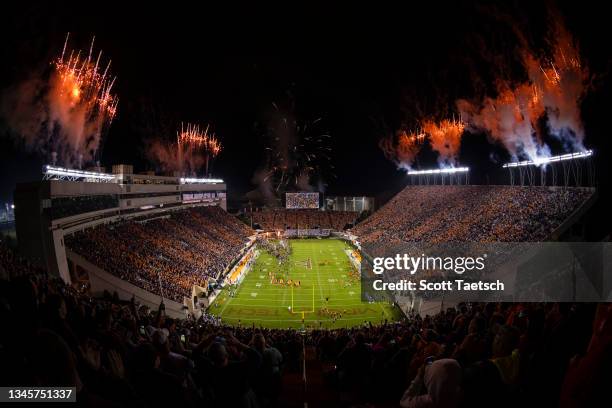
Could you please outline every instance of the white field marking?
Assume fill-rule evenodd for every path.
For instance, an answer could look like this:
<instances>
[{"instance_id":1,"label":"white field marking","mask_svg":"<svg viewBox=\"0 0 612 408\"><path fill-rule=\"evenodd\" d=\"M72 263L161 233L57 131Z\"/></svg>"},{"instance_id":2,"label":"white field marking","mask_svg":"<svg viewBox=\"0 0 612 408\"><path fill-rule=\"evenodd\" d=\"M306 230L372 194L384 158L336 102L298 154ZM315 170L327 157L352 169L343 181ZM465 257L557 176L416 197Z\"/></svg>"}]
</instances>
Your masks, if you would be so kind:
<instances>
[{"instance_id":1,"label":"white field marking","mask_svg":"<svg viewBox=\"0 0 612 408\"><path fill-rule=\"evenodd\" d=\"M286 291L282 291L284 292L282 296L282 305L285 305L285 302L287 294ZM292 246L291 242L289 245L292 247Z\"/></svg>"},{"instance_id":2,"label":"white field marking","mask_svg":"<svg viewBox=\"0 0 612 408\"><path fill-rule=\"evenodd\" d=\"M318 260L315 262L316 264L317 280L319 284L319 289L321 297L322 298L324 298L323 289L322 291L320 276L319 272L320 270L318 263ZM313 252L312 247L312 243L310 246L311 252L310 250L311 254Z\"/></svg>"},{"instance_id":3,"label":"white field marking","mask_svg":"<svg viewBox=\"0 0 612 408\"><path fill-rule=\"evenodd\" d=\"M382 313L385 318L387 318L387 313L384 307L381 307Z\"/></svg>"},{"instance_id":4,"label":"white field marking","mask_svg":"<svg viewBox=\"0 0 612 408\"><path fill-rule=\"evenodd\" d=\"M272 306L263 304L264 305L258 305L251 303L232 303L232 307L240 306L252 308L257 308L280 309L285 309L288 307L285 305L276 305ZM339 308L356 307L360 307L364 306L363 302L358 304L346 304L330 305L331 308ZM294 301L294 307L305 307L300 304ZM305 301L304 304L310 308L311 304L306 304L310 302ZM373 305L366 304L366 305L373 306ZM317 307L315 305L315 310Z\"/></svg>"},{"instance_id":5,"label":"white field marking","mask_svg":"<svg viewBox=\"0 0 612 408\"><path fill-rule=\"evenodd\" d=\"M289 279L296 280L296 279L301 280L301 281L302 286L311 286L309 287L316 285L316 282L312 282L307 280L307 279L289 275ZM336 285L332 285L326 281L321 283L324 286L338 286ZM243 287L247 287L251 286L255 284L255 281L251 282L250 282L243 286ZM331 277L327 279L334 279L337 281L336 277L332 278ZM282 288L279 286L272 286L275 288ZM326 278L330 275L326 275L322 278Z\"/></svg>"},{"instance_id":6,"label":"white field marking","mask_svg":"<svg viewBox=\"0 0 612 408\"><path fill-rule=\"evenodd\" d=\"M298 322L302 320L297 316L295 320L289 319L267 319L256 317L258 318L252 318L230 317L224 317L223 320L241 320L244 322L253 320L258 321L281 322ZM352 321L356 320L367 321L380 321L380 318L370 319L362 317L357 317L355 318L340 318L335 321ZM304 320L309 321L315 321L320 320L324 322L332 321L332 319L312 318L307 318Z\"/></svg>"},{"instance_id":7,"label":"white field marking","mask_svg":"<svg viewBox=\"0 0 612 408\"><path fill-rule=\"evenodd\" d=\"M264 288L251 287L249 288L245 288L245 291L252 291L257 292L264 296L271 298L280 298L282 297L280 293L271 291ZM309 295L306 293L298 293L294 292L294 298L307 298L312 299L312 287L310 288L311 294ZM345 291L339 291L331 290L326 292L335 296L344 297ZM241 296L239 295L235 298L240 298ZM290 290L287 291L290 292Z\"/></svg>"},{"instance_id":8,"label":"white field marking","mask_svg":"<svg viewBox=\"0 0 612 408\"><path fill-rule=\"evenodd\" d=\"M262 296L257 295L257 299L249 299L248 302L257 302L278 303L282 303L282 299L277 298L273 298ZM357 300L353 297L332 297L329 301L333 303L350 302L354 302ZM294 302L300 302L305 301L312 302L312 298L303 297L305 298L294 298ZM378 303L360 302L359 305L366 306L364 305L380 304ZM239 302L244 299L235 299L232 304L236 304L236 302ZM318 302L323 302L324 299L315 299L315 302L320 301Z\"/></svg>"},{"instance_id":9,"label":"white field marking","mask_svg":"<svg viewBox=\"0 0 612 408\"><path fill-rule=\"evenodd\" d=\"M263 285L261 283L257 283L255 286L259 288Z\"/></svg>"},{"instance_id":10,"label":"white field marking","mask_svg":"<svg viewBox=\"0 0 612 408\"><path fill-rule=\"evenodd\" d=\"M226 296L227 299L225 303L219 313L219 316L222 316L225 310L231 302L233 299L232 297L228 296Z\"/></svg>"},{"instance_id":11,"label":"white field marking","mask_svg":"<svg viewBox=\"0 0 612 408\"><path fill-rule=\"evenodd\" d=\"M254 286L254 285L244 289L245 292L252 291L256 291L269 296L282 297L281 293L278 291L282 289L258 287ZM328 287L324 285L322 287L326 289L326 293L330 293L336 295L342 295L346 293L346 289L340 290L335 286ZM307 292L299 291L294 291L294 297L307 297L312 298L312 286L308 286L310 287L306 287L306 291L310 290L310 296ZM347 289L351 290L358 292L358 288L352 286ZM286 288L287 293L291 291L290 288ZM237 294L237 297L240 297L240 294Z\"/></svg>"},{"instance_id":12,"label":"white field marking","mask_svg":"<svg viewBox=\"0 0 612 408\"><path fill-rule=\"evenodd\" d=\"M251 297L257 297L258 293L256 292L252 292L250 293Z\"/></svg>"},{"instance_id":13,"label":"white field marking","mask_svg":"<svg viewBox=\"0 0 612 408\"><path fill-rule=\"evenodd\" d=\"M259 288L251 288L252 291L258 293L258 299L263 299L276 302L282 302L283 300L282 296L279 296L273 293L263 291ZM344 292L329 292L329 296L334 300L349 300L354 301L356 295L349 295ZM309 295L297 296L294 293L294 300L307 299L312 302L312 295L308 296ZM315 298L315 301L320 301L322 302L325 298ZM243 299L241 297L235 297L234 301ZM365 304L370 302L364 302ZM379 301L374 303L380 303Z\"/></svg>"},{"instance_id":14,"label":"white field marking","mask_svg":"<svg viewBox=\"0 0 612 408\"><path fill-rule=\"evenodd\" d=\"M259 275L259 279L263 279L264 277L264 275Z\"/></svg>"},{"instance_id":15,"label":"white field marking","mask_svg":"<svg viewBox=\"0 0 612 408\"><path fill-rule=\"evenodd\" d=\"M320 285L324 288L338 289L336 290L341 293L344 289L340 287L336 284L328 283L327 282ZM286 289L290 289L289 287L273 286L272 287L268 286L269 287L263 287L262 290L273 290L280 291ZM300 288L310 288L311 289L313 285L311 282L306 282L302 280ZM255 283L249 283L241 288L249 288L254 287ZM312 297L312 292L311 295Z\"/></svg>"}]
</instances>

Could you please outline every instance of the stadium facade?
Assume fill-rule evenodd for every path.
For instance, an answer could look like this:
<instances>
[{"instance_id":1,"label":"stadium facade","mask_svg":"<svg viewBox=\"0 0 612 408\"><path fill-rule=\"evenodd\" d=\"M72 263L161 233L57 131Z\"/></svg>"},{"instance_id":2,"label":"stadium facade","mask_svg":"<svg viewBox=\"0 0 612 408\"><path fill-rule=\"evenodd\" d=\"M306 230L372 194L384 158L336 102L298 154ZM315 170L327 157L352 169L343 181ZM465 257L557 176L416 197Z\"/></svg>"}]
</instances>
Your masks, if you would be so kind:
<instances>
[{"instance_id":1,"label":"stadium facade","mask_svg":"<svg viewBox=\"0 0 612 408\"><path fill-rule=\"evenodd\" d=\"M179 176L163 176L151 174L135 174L131 165L114 165L111 173L75 170L49 166L43 167L43 181L19 184L14 193L15 203L16 229L20 252L45 268L52 274L58 275L67 283L71 283L76 275L76 267L64 244L64 237L73 233L97 226L140 217L155 217L191 207L216 205L227 210L226 185L221 179L183 178Z\"/></svg>"},{"instance_id":2,"label":"stadium facade","mask_svg":"<svg viewBox=\"0 0 612 408\"><path fill-rule=\"evenodd\" d=\"M327 196L325 199L325 206L327 210L338 211L350 211L360 213L364 211L374 211L375 207L375 201L374 197L358 196Z\"/></svg>"}]
</instances>

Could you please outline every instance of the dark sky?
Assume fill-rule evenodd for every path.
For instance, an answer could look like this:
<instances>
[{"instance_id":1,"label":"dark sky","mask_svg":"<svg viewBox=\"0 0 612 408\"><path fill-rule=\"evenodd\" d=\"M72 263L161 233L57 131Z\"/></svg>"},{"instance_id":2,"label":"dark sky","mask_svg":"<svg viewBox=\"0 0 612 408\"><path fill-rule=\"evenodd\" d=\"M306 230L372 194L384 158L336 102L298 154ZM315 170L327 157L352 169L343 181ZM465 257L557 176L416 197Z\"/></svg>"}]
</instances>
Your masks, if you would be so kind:
<instances>
[{"instance_id":1,"label":"dark sky","mask_svg":"<svg viewBox=\"0 0 612 408\"><path fill-rule=\"evenodd\" d=\"M547 18L545 3L527 1L504 2L503 8L495 2L429 2L424 6L405 8L384 8L368 3L304 2L300 5L262 6L262 2L232 3L222 10L211 7L196 8L181 2L122 2L24 4L1 17L2 43L0 87L4 90L41 69L60 51L66 32L71 32L73 47L86 48L95 33L97 48L112 58L113 71L118 77L119 113L108 134L101 153L104 166L120 162L134 163L139 171L151 168L144 151L154 137L174 138L174 129L183 121L210 123L225 148L214 164L214 173L227 181L231 192L237 196L253 188L251 177L263 159L264 131L274 102L286 101L290 93L301 121L323 117L322 126L331 136L332 158L336 175L328 178L328 194L376 194L399 189L405 182L405 176L386 160L377 146L380 136L404 124L413 125L420 115L452 115L455 99L485 92L499 73L490 62L491 55L506 62L512 76L512 61L516 61L516 40L507 21L511 20L536 47L541 46ZM579 42L584 56L596 79L582 106L588 144L605 160L610 140L607 109L610 94L609 69L611 28L602 2L563 2L556 5ZM0 202L9 198L15 182L39 177L43 160L33 153L27 154L6 137L6 122L2 122L0 146ZM500 166L489 157L504 157L502 150L488 144L481 134L463 138L461 161L472 166L475 177L485 180ZM420 163L424 167L433 166L436 160L425 152Z\"/></svg>"}]
</instances>

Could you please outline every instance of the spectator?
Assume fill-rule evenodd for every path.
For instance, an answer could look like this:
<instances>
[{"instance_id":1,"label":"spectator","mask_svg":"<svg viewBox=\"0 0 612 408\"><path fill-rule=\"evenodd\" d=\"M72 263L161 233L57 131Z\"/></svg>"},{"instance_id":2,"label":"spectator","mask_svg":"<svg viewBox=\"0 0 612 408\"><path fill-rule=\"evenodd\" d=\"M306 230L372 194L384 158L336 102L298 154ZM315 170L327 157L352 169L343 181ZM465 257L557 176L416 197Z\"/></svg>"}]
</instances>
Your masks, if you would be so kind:
<instances>
[{"instance_id":1,"label":"spectator","mask_svg":"<svg viewBox=\"0 0 612 408\"><path fill-rule=\"evenodd\" d=\"M173 213L169 218L157 218L152 220L132 221L116 224L99 226L93 229L80 232L66 238L66 246L106 271L148 291L181 303L184 297L190 297L193 285L198 285L206 288L209 279L219 277L238 256L247 243L251 232L248 227L217 206L194 208Z\"/></svg>"},{"instance_id":2,"label":"spectator","mask_svg":"<svg viewBox=\"0 0 612 408\"><path fill-rule=\"evenodd\" d=\"M442 359L433 362L431 365L423 365L402 398L400 406L404 408L451 408L458 407L460 403L462 394L460 386L461 382L461 368L455 359Z\"/></svg>"}]
</instances>

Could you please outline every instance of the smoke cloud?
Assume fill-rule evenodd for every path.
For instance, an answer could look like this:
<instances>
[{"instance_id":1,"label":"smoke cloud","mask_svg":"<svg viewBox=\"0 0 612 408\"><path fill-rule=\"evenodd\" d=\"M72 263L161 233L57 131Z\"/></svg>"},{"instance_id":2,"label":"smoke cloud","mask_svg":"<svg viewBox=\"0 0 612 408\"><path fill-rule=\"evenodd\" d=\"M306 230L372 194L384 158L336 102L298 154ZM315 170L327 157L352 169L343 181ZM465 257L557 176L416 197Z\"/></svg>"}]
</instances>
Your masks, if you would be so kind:
<instances>
[{"instance_id":1,"label":"smoke cloud","mask_svg":"<svg viewBox=\"0 0 612 408\"><path fill-rule=\"evenodd\" d=\"M554 10L549 10L551 24L546 39L546 50L536 52L526 39L523 31L506 16L499 19L509 24L518 44L516 56L523 75L520 79L509 79L500 73L514 72L509 62L502 63L504 59L485 49L483 56L493 69L497 77L493 82L493 93L470 99L457 99L454 104L459 113L460 121L446 119L439 121L430 120L427 113L419 112L417 120L432 150L438 153L438 165L442 168L458 164L462 136L465 130L486 133L490 143L502 145L513 160L534 159L551 156L550 137L557 139L565 152L584 151L584 127L582 122L580 106L587 89L589 78L588 69L581 60L578 46L564 25L561 16ZM411 169L423 146L419 134L401 130L380 140L379 145L385 156L403 169ZM441 107L432 107L431 116L438 110L445 111L443 102L438 101ZM484 83L478 79L474 82L478 84Z\"/></svg>"},{"instance_id":2,"label":"smoke cloud","mask_svg":"<svg viewBox=\"0 0 612 408\"><path fill-rule=\"evenodd\" d=\"M537 56L524 42L520 52L521 60L528 80L514 84L500 79L497 82L496 97L485 97L482 101L457 100L457 106L463 119L472 130L487 132L492 142L503 144L514 160L527 158L532 160L550 155L550 149L544 141L544 131L559 140L566 152L584 151L584 131L580 109L580 104L586 91L585 85L589 77L588 70L581 61L577 45L563 24L560 16L555 15L553 26L549 33L548 40L551 57ZM548 129L542 129L538 124L543 119Z\"/></svg>"},{"instance_id":3,"label":"smoke cloud","mask_svg":"<svg viewBox=\"0 0 612 408\"><path fill-rule=\"evenodd\" d=\"M321 118L310 121L299 120L295 111L295 107L291 99L288 108L282 108L273 103L273 109L266 130L267 145L265 149L265 157L263 163L253 176L252 182L258 187L247 195L250 199L270 205L277 202L284 192L296 190L305 191L323 191L325 184L324 178L331 173L331 161L329 155L331 149L327 145L330 135L320 130Z\"/></svg>"},{"instance_id":4,"label":"smoke cloud","mask_svg":"<svg viewBox=\"0 0 612 408\"><path fill-rule=\"evenodd\" d=\"M394 134L384 138L379 141L379 146L383 152L386 158L392 161L400 168L407 170L411 169L418 154L421 150L425 135L423 133L409 132L405 130L399 130Z\"/></svg>"},{"instance_id":5,"label":"smoke cloud","mask_svg":"<svg viewBox=\"0 0 612 408\"><path fill-rule=\"evenodd\" d=\"M68 58L64 54L51 65L50 71L39 73L3 93L0 112L5 119L14 137L19 141L23 142L27 149L40 154L51 160L57 160L63 165L69 167L80 167L86 162L95 161L103 137L116 113L117 97L110 93L115 79L108 78L108 65L104 73L100 72L100 54L96 60L92 59L93 41L88 58L80 58L80 53L71 52Z\"/></svg>"},{"instance_id":6,"label":"smoke cloud","mask_svg":"<svg viewBox=\"0 0 612 408\"><path fill-rule=\"evenodd\" d=\"M439 165L444 167L451 166L456 166L461 144L461 139L464 129L464 124L459 121L445 119L439 122L431 120L427 120L422 123L423 130L429 137L429 141L432 149L438 153L438 161Z\"/></svg>"}]
</instances>

